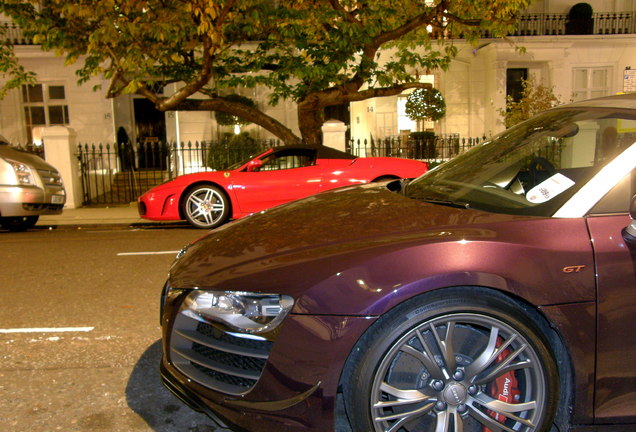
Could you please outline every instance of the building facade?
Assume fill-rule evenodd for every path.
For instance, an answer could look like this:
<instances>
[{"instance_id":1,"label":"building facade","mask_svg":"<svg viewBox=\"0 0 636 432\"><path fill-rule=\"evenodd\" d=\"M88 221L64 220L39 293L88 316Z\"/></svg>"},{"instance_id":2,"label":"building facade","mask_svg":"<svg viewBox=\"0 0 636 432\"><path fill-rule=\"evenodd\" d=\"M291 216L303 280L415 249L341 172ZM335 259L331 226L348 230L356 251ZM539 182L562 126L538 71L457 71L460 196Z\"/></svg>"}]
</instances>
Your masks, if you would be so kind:
<instances>
[{"instance_id":1,"label":"building facade","mask_svg":"<svg viewBox=\"0 0 636 432\"><path fill-rule=\"evenodd\" d=\"M578 6L575 1L557 0L538 0L523 14L518 32L505 40L484 37L476 48L459 39L451 40L460 50L447 71L435 71L421 78L442 92L447 105L447 113L443 119L423 126L440 134L455 134L468 137L490 136L505 128L499 111L505 108L506 94L513 94L523 78L534 77L536 82L552 88L562 102L630 91L631 67L636 67L636 0L597 0L587 3L593 14L582 24L573 27L573 10ZM42 127L58 125L70 127L76 132L78 143L112 143L123 137L133 142L143 141L195 142L221 139L224 133L233 133L232 127L219 126L211 112L159 112L145 99L130 94L111 99L105 98L106 83L96 79L79 87L73 66L64 66L64 59L42 51L37 46L17 44L16 52L23 66L36 73L39 85L12 92L0 102L0 133L13 143L39 143ZM414 131L418 127L403 114L407 93L399 96L374 99L355 103L327 115L346 122L351 139L388 138ZM274 107L267 106L265 89L248 89L243 94L259 102L260 107L294 131L298 131L295 105L287 100ZM242 128L256 139L272 138L270 133L255 125ZM452 39L452 34L439 36Z\"/></svg>"},{"instance_id":2,"label":"building facade","mask_svg":"<svg viewBox=\"0 0 636 432\"><path fill-rule=\"evenodd\" d=\"M571 12L578 4L573 1L534 1L532 7L522 16L518 32L504 40L484 37L476 48L459 39L453 41L460 51L447 71L437 71L422 80L430 83L442 93L446 101L447 111L443 119L424 126L442 135L456 134L468 137L491 136L505 129L500 111L506 109L506 95L514 95L521 85L521 79L534 78L535 82L551 88L562 103L635 90L633 86L636 66L636 0L589 1L593 14L579 29L569 25ZM413 131L416 126L403 112L407 93L398 96L358 102L351 105L351 136L363 139L392 137Z\"/></svg>"}]
</instances>

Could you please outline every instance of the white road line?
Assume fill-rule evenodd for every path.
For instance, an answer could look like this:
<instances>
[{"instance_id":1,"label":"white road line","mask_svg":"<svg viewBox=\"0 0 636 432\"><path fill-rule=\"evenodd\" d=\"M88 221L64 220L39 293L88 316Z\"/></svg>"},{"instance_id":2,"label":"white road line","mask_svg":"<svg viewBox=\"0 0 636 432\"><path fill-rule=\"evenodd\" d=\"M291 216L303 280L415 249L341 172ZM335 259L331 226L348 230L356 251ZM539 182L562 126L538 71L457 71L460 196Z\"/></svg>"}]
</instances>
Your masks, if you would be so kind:
<instances>
[{"instance_id":1,"label":"white road line","mask_svg":"<svg viewBox=\"0 0 636 432\"><path fill-rule=\"evenodd\" d=\"M152 252L125 252L117 253L117 256L129 256L148 255L156 255L171 254L175 255L180 251L156 251Z\"/></svg>"},{"instance_id":2,"label":"white road line","mask_svg":"<svg viewBox=\"0 0 636 432\"><path fill-rule=\"evenodd\" d=\"M0 329L0 334L26 333L46 333L69 332L89 332L94 330L94 327L61 327L59 328L18 328L4 329Z\"/></svg>"}]
</instances>

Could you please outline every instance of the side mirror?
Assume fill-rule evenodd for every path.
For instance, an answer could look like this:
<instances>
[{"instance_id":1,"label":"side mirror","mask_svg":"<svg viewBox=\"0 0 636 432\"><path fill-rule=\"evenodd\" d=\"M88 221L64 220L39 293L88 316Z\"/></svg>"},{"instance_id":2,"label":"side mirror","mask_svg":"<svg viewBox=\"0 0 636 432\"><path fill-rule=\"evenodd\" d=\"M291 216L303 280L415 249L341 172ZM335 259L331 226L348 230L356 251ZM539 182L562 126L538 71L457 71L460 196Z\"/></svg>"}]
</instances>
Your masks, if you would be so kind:
<instances>
[{"instance_id":1,"label":"side mirror","mask_svg":"<svg viewBox=\"0 0 636 432\"><path fill-rule=\"evenodd\" d=\"M257 171L262 167L263 163L264 162L260 159L254 159L250 161L247 166L247 170L248 172Z\"/></svg>"},{"instance_id":2,"label":"side mirror","mask_svg":"<svg viewBox=\"0 0 636 432\"><path fill-rule=\"evenodd\" d=\"M632 198L630 209L631 222L630 223L625 229L625 233L630 236L636 241L636 196L635 194Z\"/></svg>"}]
</instances>

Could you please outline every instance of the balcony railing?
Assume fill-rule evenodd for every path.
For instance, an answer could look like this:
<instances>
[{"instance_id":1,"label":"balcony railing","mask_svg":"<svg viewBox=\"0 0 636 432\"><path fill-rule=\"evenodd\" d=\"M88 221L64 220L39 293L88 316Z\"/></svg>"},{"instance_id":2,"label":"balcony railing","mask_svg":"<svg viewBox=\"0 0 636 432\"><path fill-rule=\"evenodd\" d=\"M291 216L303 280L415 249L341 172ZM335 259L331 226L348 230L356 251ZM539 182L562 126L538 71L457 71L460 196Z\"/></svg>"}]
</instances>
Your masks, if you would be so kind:
<instances>
[{"instance_id":1,"label":"balcony railing","mask_svg":"<svg viewBox=\"0 0 636 432\"><path fill-rule=\"evenodd\" d=\"M518 28L508 36L540 36L547 35L551 36L575 34L568 30L569 14L528 14L519 16ZM636 34L636 12L606 12L594 13L589 24L592 30L587 34L602 35L629 34ZM0 22L0 40L9 41L15 45L33 45L32 41L24 36L21 28L14 23L10 22ZM462 38L462 35L451 35L448 29L435 30L433 36L440 39ZM485 31L481 37L488 38L492 36Z\"/></svg>"},{"instance_id":2,"label":"balcony railing","mask_svg":"<svg viewBox=\"0 0 636 432\"><path fill-rule=\"evenodd\" d=\"M579 27L565 14L529 14L520 16L516 30L510 33L509 36L553 36L573 34L611 35L622 34L636 34L636 12L625 12L609 13L603 12L593 14L591 19L583 23L584 31L579 31ZM433 32L433 37L440 39L460 39L464 35L454 35L447 29L439 29ZM483 32L480 37L485 38L493 37L489 32Z\"/></svg>"},{"instance_id":3,"label":"balcony railing","mask_svg":"<svg viewBox=\"0 0 636 432\"><path fill-rule=\"evenodd\" d=\"M33 45L32 41L24 37L22 29L16 24L12 22L0 22L0 40L5 42L9 42L14 45Z\"/></svg>"},{"instance_id":4,"label":"balcony railing","mask_svg":"<svg viewBox=\"0 0 636 432\"><path fill-rule=\"evenodd\" d=\"M530 36L555 35L576 34L568 30L568 14L533 14L520 16L518 30L510 36ZM620 13L594 13L589 23L591 26L591 34L598 35L623 34L632 34L636 33L635 21L633 12L622 12Z\"/></svg>"}]
</instances>

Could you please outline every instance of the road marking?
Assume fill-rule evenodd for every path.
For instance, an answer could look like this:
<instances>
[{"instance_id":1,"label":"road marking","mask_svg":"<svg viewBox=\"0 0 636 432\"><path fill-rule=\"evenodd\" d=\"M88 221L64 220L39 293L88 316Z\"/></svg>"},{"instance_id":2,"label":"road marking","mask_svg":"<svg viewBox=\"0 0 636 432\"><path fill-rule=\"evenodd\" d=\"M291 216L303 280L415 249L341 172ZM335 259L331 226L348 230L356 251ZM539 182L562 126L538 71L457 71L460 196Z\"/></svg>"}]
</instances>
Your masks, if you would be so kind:
<instances>
[{"instance_id":1,"label":"road marking","mask_svg":"<svg viewBox=\"0 0 636 432\"><path fill-rule=\"evenodd\" d=\"M58 328L20 328L0 329L0 334L25 333L45 333L68 332L89 332L95 329L93 327L62 327Z\"/></svg>"},{"instance_id":2,"label":"road marking","mask_svg":"<svg viewBox=\"0 0 636 432\"><path fill-rule=\"evenodd\" d=\"M156 251L152 252L125 252L117 253L117 256L129 256L148 255L158 255L171 254L175 255L180 251Z\"/></svg>"}]
</instances>

